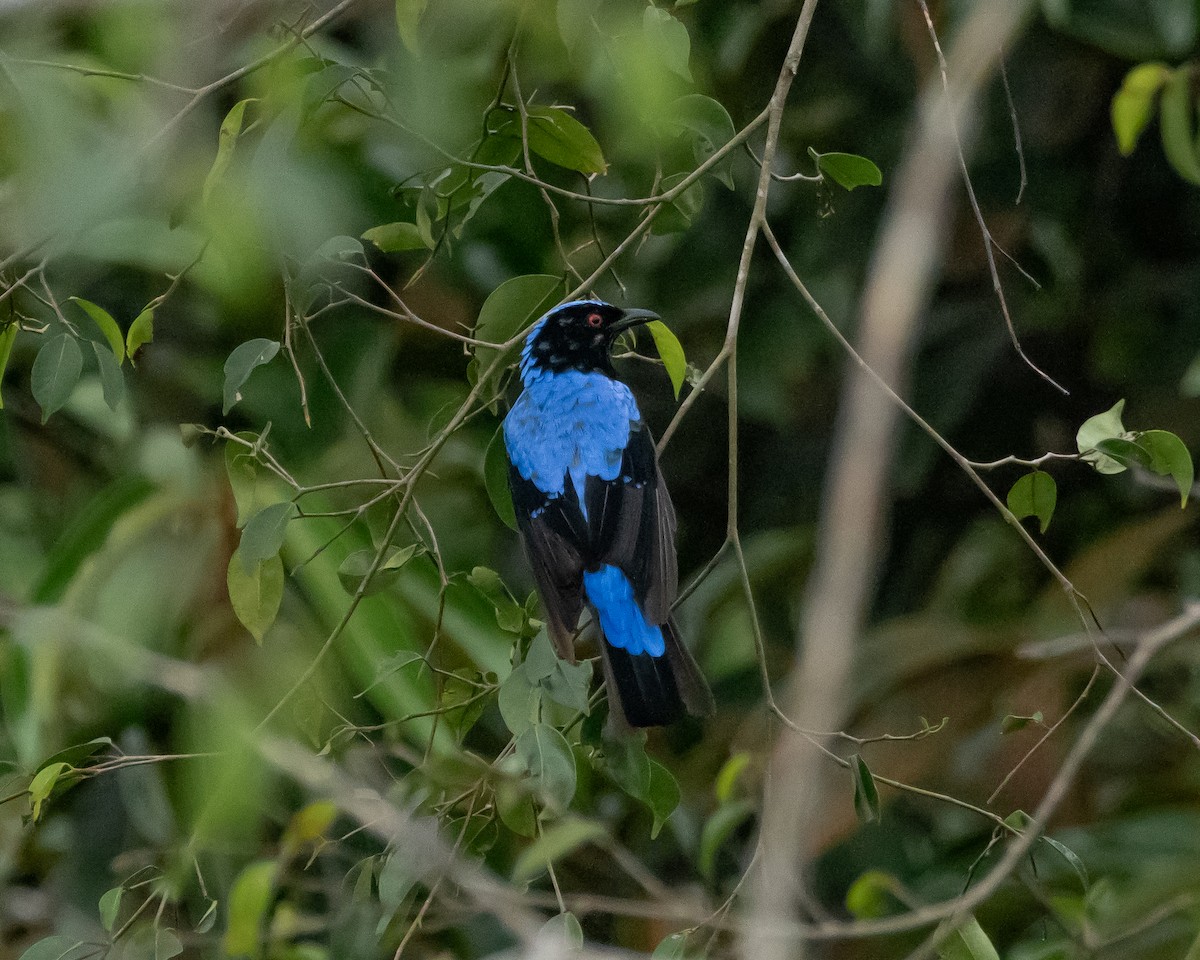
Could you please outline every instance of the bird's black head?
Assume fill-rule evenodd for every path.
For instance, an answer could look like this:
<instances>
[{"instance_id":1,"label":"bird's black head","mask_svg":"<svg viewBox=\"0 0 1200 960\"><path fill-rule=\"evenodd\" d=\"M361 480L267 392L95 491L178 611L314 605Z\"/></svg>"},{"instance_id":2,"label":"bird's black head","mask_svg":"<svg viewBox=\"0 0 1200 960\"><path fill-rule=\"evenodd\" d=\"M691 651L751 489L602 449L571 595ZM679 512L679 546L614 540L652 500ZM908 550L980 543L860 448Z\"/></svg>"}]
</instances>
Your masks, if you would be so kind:
<instances>
[{"instance_id":1,"label":"bird's black head","mask_svg":"<svg viewBox=\"0 0 1200 960\"><path fill-rule=\"evenodd\" d=\"M600 301L574 301L552 309L531 331L522 352L520 367L523 379L534 372L560 373L570 370L612 372L610 352L613 341L619 333L636 325L659 318L652 311L637 309L622 309Z\"/></svg>"}]
</instances>

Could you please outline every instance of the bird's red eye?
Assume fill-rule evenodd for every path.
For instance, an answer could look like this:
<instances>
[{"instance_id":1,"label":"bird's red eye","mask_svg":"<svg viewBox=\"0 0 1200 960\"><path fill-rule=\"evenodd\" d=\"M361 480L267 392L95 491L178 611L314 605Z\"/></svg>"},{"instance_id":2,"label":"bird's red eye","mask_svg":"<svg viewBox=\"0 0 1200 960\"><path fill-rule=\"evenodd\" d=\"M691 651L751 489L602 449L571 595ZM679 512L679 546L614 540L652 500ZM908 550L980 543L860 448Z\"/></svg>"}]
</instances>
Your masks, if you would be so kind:
<instances>
[{"instance_id":1,"label":"bird's red eye","mask_svg":"<svg viewBox=\"0 0 1200 960\"><path fill-rule=\"evenodd\" d=\"M593 328L598 328L602 325L603 319L601 315L597 312L591 312L586 318L586 323Z\"/></svg>"}]
</instances>

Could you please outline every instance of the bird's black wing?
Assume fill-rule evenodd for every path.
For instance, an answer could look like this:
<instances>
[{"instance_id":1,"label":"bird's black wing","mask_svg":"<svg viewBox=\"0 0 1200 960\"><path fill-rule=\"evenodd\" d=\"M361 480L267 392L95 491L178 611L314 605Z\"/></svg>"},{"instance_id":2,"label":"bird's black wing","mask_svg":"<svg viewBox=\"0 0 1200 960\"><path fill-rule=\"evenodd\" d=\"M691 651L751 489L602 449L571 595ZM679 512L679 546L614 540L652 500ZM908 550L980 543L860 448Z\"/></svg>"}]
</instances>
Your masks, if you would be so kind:
<instances>
[{"instance_id":1,"label":"bird's black wing","mask_svg":"<svg viewBox=\"0 0 1200 960\"><path fill-rule=\"evenodd\" d=\"M659 470L654 440L650 430L639 420L631 425L629 440L623 454L620 473L611 481L589 476L585 490L591 557L594 562L618 566L630 578L636 596L649 622L661 625L667 621L678 590L678 580L675 544L676 523L674 509Z\"/></svg>"},{"instance_id":2,"label":"bird's black wing","mask_svg":"<svg viewBox=\"0 0 1200 960\"><path fill-rule=\"evenodd\" d=\"M573 486L567 482L562 495L550 497L510 465L509 482L517 521L538 589L546 611L549 635L559 656L574 662L572 638L582 610L582 577L587 549L588 532Z\"/></svg>"}]
</instances>

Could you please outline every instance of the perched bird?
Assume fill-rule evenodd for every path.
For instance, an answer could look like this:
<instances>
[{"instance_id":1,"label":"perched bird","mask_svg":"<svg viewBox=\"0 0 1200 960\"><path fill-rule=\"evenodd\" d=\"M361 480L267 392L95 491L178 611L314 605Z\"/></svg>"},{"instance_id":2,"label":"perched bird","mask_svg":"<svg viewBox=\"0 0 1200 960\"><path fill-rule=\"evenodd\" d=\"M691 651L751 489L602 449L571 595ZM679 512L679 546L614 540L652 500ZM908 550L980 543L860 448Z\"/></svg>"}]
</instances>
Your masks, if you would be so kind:
<instances>
[{"instance_id":1,"label":"perched bird","mask_svg":"<svg viewBox=\"0 0 1200 960\"><path fill-rule=\"evenodd\" d=\"M600 301L570 301L550 311L529 331L518 366L524 389L502 424L510 464L509 479L518 524L544 607L550 637L560 657L574 660L573 636L585 604L597 625L611 716L639 727L670 724L686 710L696 716L713 712L713 697L694 659L682 644L670 612L678 589L674 509L659 470L655 444L628 386L616 378L610 350L618 333L658 317L648 310L624 310Z\"/></svg>"}]
</instances>

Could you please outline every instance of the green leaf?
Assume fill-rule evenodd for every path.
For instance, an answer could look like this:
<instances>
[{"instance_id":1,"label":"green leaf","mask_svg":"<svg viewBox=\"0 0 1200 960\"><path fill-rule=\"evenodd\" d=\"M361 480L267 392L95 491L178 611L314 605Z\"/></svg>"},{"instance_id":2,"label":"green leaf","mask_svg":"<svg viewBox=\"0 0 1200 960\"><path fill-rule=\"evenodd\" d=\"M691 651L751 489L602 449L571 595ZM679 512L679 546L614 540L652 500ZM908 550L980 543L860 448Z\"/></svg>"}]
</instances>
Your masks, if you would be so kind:
<instances>
[{"instance_id":1,"label":"green leaf","mask_svg":"<svg viewBox=\"0 0 1200 960\"><path fill-rule=\"evenodd\" d=\"M236 524L240 530L248 520L263 508L280 500L278 489L265 474L255 457L243 444L231 440L226 443L224 454L225 464L237 511ZM256 444L261 438L255 433L244 431L234 435L239 439Z\"/></svg>"},{"instance_id":2,"label":"green leaf","mask_svg":"<svg viewBox=\"0 0 1200 960\"><path fill-rule=\"evenodd\" d=\"M1076 438L1077 448L1087 462L1091 464L1096 471L1102 474L1113 474L1123 472L1127 467L1097 451L1097 444L1106 439L1121 437L1127 432L1121 420L1125 402L1122 398L1112 408L1085 421L1078 430Z\"/></svg>"},{"instance_id":3,"label":"green leaf","mask_svg":"<svg viewBox=\"0 0 1200 960\"><path fill-rule=\"evenodd\" d=\"M81 767L85 761L101 751L113 747L113 740L109 737L99 737L82 743L73 745L60 750L43 760L40 767L44 767L53 763L64 762L73 767Z\"/></svg>"},{"instance_id":4,"label":"green leaf","mask_svg":"<svg viewBox=\"0 0 1200 960\"><path fill-rule=\"evenodd\" d=\"M1043 835L1040 839L1060 854L1073 868L1080 880L1084 891L1087 892L1089 887L1089 881L1087 869L1077 854L1064 844L1048 836Z\"/></svg>"},{"instance_id":5,"label":"green leaf","mask_svg":"<svg viewBox=\"0 0 1200 960\"><path fill-rule=\"evenodd\" d=\"M854 805L856 814L861 822L867 824L880 822L881 818L880 802L874 778L864 760L857 754L849 757L854 790Z\"/></svg>"},{"instance_id":6,"label":"green leaf","mask_svg":"<svg viewBox=\"0 0 1200 960\"><path fill-rule=\"evenodd\" d=\"M1037 711L1031 715L1007 715L1002 719L1001 726L1001 734L1004 735L1023 729L1031 723L1038 725L1044 725L1044 718L1041 711Z\"/></svg>"},{"instance_id":7,"label":"green leaf","mask_svg":"<svg viewBox=\"0 0 1200 960\"><path fill-rule=\"evenodd\" d=\"M486 492L495 511L504 524L513 530L517 529L515 514L509 483L509 462L503 438L503 429L499 427L486 448L484 464L484 479Z\"/></svg>"},{"instance_id":8,"label":"green leaf","mask_svg":"<svg viewBox=\"0 0 1200 960\"><path fill-rule=\"evenodd\" d=\"M697 180L662 208L651 224L651 232L657 235L681 232L689 228L703 207L704 195L701 183ZM673 189L681 183L689 174L679 173L664 178L661 185L663 192Z\"/></svg>"},{"instance_id":9,"label":"green leaf","mask_svg":"<svg viewBox=\"0 0 1200 960\"><path fill-rule=\"evenodd\" d=\"M309 803L296 812L290 819L281 838L281 845L285 850L294 852L298 848L321 841L339 813L336 806L332 801L324 800Z\"/></svg>"},{"instance_id":10,"label":"green leaf","mask_svg":"<svg viewBox=\"0 0 1200 960\"><path fill-rule=\"evenodd\" d=\"M1147 452L1150 458L1149 469L1159 475L1170 476L1174 479L1181 495L1181 506L1185 506L1194 482L1194 464L1188 448L1180 438L1174 434L1164 430L1150 430L1137 433L1137 445Z\"/></svg>"},{"instance_id":11,"label":"green leaf","mask_svg":"<svg viewBox=\"0 0 1200 960\"><path fill-rule=\"evenodd\" d=\"M874 919L885 916L890 912L890 903L895 891L899 885L895 877L885 872L877 870L870 870L859 876L847 891L845 902L848 912L857 919Z\"/></svg>"},{"instance_id":12,"label":"green leaf","mask_svg":"<svg viewBox=\"0 0 1200 960\"><path fill-rule=\"evenodd\" d=\"M42 424L46 422L51 415L63 406L73 390L82 372L82 354L75 338L65 333L51 338L39 350L31 372L31 388L34 397L42 408Z\"/></svg>"},{"instance_id":13,"label":"green leaf","mask_svg":"<svg viewBox=\"0 0 1200 960\"><path fill-rule=\"evenodd\" d=\"M752 758L749 752L742 751L731 756L723 765L714 782L714 791L718 804L722 805L731 801L738 781L742 774L748 767Z\"/></svg>"},{"instance_id":14,"label":"green leaf","mask_svg":"<svg viewBox=\"0 0 1200 960\"><path fill-rule=\"evenodd\" d=\"M554 702L584 715L589 714L589 693L592 676L592 664L586 660L573 663L556 657L552 670L548 675L538 681L538 685L548 698Z\"/></svg>"},{"instance_id":15,"label":"green leaf","mask_svg":"<svg viewBox=\"0 0 1200 960\"><path fill-rule=\"evenodd\" d=\"M63 777L73 772L71 765L65 762L59 761L44 765L31 780L28 790L32 821L37 822L40 818L42 805L49 797Z\"/></svg>"},{"instance_id":16,"label":"green leaf","mask_svg":"<svg viewBox=\"0 0 1200 960\"><path fill-rule=\"evenodd\" d=\"M116 411L124 395L125 385L121 369L111 352L100 343L92 341L91 345L96 357L105 402L112 410Z\"/></svg>"},{"instance_id":17,"label":"green leaf","mask_svg":"<svg viewBox=\"0 0 1200 960\"><path fill-rule=\"evenodd\" d=\"M1160 105L1160 131L1164 152L1169 162L1178 174L1190 183L1200 185L1200 150L1197 145L1196 130L1196 109L1191 96L1191 69L1186 65L1171 73L1164 85Z\"/></svg>"},{"instance_id":18,"label":"green leaf","mask_svg":"<svg viewBox=\"0 0 1200 960\"><path fill-rule=\"evenodd\" d=\"M420 878L420 870L409 851L394 850L384 861L379 874L378 882L379 902L389 914L394 913Z\"/></svg>"},{"instance_id":19,"label":"green leaf","mask_svg":"<svg viewBox=\"0 0 1200 960\"><path fill-rule=\"evenodd\" d=\"M582 949L584 941L583 931L577 918L570 912L564 912L553 917L543 925L535 936L535 946L530 953L535 956L558 957L568 957Z\"/></svg>"},{"instance_id":20,"label":"green leaf","mask_svg":"<svg viewBox=\"0 0 1200 960\"><path fill-rule=\"evenodd\" d=\"M242 399L241 389L255 368L269 362L279 352L280 346L278 342L263 338L257 338L241 344L233 350L224 364L223 414L227 414L237 401Z\"/></svg>"},{"instance_id":21,"label":"green leaf","mask_svg":"<svg viewBox=\"0 0 1200 960\"><path fill-rule=\"evenodd\" d=\"M259 644L277 616L283 595L284 575L282 560L276 554L248 568L239 555L240 549L231 556L227 573L227 584L231 605L236 616Z\"/></svg>"},{"instance_id":22,"label":"green leaf","mask_svg":"<svg viewBox=\"0 0 1200 960\"><path fill-rule=\"evenodd\" d=\"M18 323L11 322L0 330L0 381L2 381L18 331ZM3 400L2 393L0 393L0 409L3 409Z\"/></svg>"},{"instance_id":23,"label":"green leaf","mask_svg":"<svg viewBox=\"0 0 1200 960\"><path fill-rule=\"evenodd\" d=\"M690 39L685 25L661 8L650 5L645 8L643 19L643 30L650 50L666 68L689 83L693 80L689 69L690 49Z\"/></svg>"},{"instance_id":24,"label":"green leaf","mask_svg":"<svg viewBox=\"0 0 1200 960\"><path fill-rule=\"evenodd\" d=\"M821 172L848 191L860 186L880 186L882 182L882 174L878 167L869 159L852 154L835 152L819 154L810 149L810 153L815 159Z\"/></svg>"},{"instance_id":25,"label":"green leaf","mask_svg":"<svg viewBox=\"0 0 1200 960\"><path fill-rule=\"evenodd\" d=\"M237 551L240 555L245 571L249 574L255 565L277 555L282 547L285 538L288 522L296 515L297 507L289 500L262 508L248 520L243 530Z\"/></svg>"},{"instance_id":26,"label":"green leaf","mask_svg":"<svg viewBox=\"0 0 1200 960\"><path fill-rule=\"evenodd\" d=\"M402 569L414 556L425 553L423 545L415 543L402 548L389 547L363 595L370 596L385 590L397 580ZM357 593L363 581L374 562L377 551L371 548L365 548L349 554L339 566L337 573L344 590L352 596Z\"/></svg>"},{"instance_id":27,"label":"green leaf","mask_svg":"<svg viewBox=\"0 0 1200 960\"><path fill-rule=\"evenodd\" d=\"M722 146L729 142L737 134L732 119L725 107L713 98L698 94L690 94L676 100L670 107L670 116L682 129L692 133L693 155L697 165L703 164ZM732 169L732 153L711 169L709 173L733 190Z\"/></svg>"},{"instance_id":28,"label":"green leaf","mask_svg":"<svg viewBox=\"0 0 1200 960\"><path fill-rule=\"evenodd\" d=\"M514 736L519 736L529 729L537 720L537 706L540 699L539 687L530 681L523 663L514 668L500 686L498 694L498 707L506 726Z\"/></svg>"},{"instance_id":29,"label":"green leaf","mask_svg":"<svg viewBox=\"0 0 1200 960\"><path fill-rule=\"evenodd\" d=\"M646 736L642 733L604 741L604 765L611 778L622 790L635 799L641 800L646 796L649 790L651 775L650 762L644 747Z\"/></svg>"},{"instance_id":30,"label":"green leaf","mask_svg":"<svg viewBox=\"0 0 1200 960\"><path fill-rule=\"evenodd\" d=\"M405 47L414 54L418 53L418 30L421 17L427 5L427 0L396 0L395 7L395 18L399 35Z\"/></svg>"},{"instance_id":31,"label":"green leaf","mask_svg":"<svg viewBox=\"0 0 1200 960\"><path fill-rule=\"evenodd\" d=\"M1138 465L1149 468L1151 460L1150 453L1134 440L1125 438L1108 438L1098 442L1096 446L1096 452L1119 464L1123 469L1133 465Z\"/></svg>"},{"instance_id":32,"label":"green leaf","mask_svg":"<svg viewBox=\"0 0 1200 960\"><path fill-rule=\"evenodd\" d=\"M936 952L940 960L999 960L999 955L988 937L973 915L964 922L946 939L938 947Z\"/></svg>"},{"instance_id":33,"label":"green leaf","mask_svg":"<svg viewBox=\"0 0 1200 960\"><path fill-rule=\"evenodd\" d=\"M687 364L686 358L682 345L675 335L662 321L654 320L644 324L654 339L657 350L671 380L676 400L678 400L681 388L686 376Z\"/></svg>"},{"instance_id":34,"label":"green leaf","mask_svg":"<svg viewBox=\"0 0 1200 960\"><path fill-rule=\"evenodd\" d=\"M602 824L573 816L567 816L548 827L537 838L517 859L513 869L513 882L520 884L533 879L550 865L587 843L604 839L608 832Z\"/></svg>"},{"instance_id":35,"label":"green leaf","mask_svg":"<svg viewBox=\"0 0 1200 960\"><path fill-rule=\"evenodd\" d=\"M506 780L501 780L496 786L496 805L502 822L511 830L520 836L531 837L536 834L536 814L531 797L522 785Z\"/></svg>"},{"instance_id":36,"label":"green leaf","mask_svg":"<svg viewBox=\"0 0 1200 960\"><path fill-rule=\"evenodd\" d=\"M1045 533L1055 509L1057 496L1056 483L1051 475L1043 471L1035 470L1018 479L1007 494L1007 507L1019 520L1028 517L1036 517L1039 521L1041 533Z\"/></svg>"},{"instance_id":37,"label":"green leaf","mask_svg":"<svg viewBox=\"0 0 1200 960\"><path fill-rule=\"evenodd\" d=\"M711 882L715 877L717 856L722 847L732 836L755 812L753 803L748 800L743 800L721 806L710 816L703 827L700 840L698 866L702 875Z\"/></svg>"},{"instance_id":38,"label":"green leaf","mask_svg":"<svg viewBox=\"0 0 1200 960\"><path fill-rule=\"evenodd\" d=\"M69 300L80 306L92 319L109 344L114 357L118 364L124 363L125 355L125 347L124 338L115 319L103 308L87 300L77 297L70 297Z\"/></svg>"},{"instance_id":39,"label":"green leaf","mask_svg":"<svg viewBox=\"0 0 1200 960\"><path fill-rule=\"evenodd\" d=\"M668 936L661 941L651 955L651 960L685 960L688 934L684 932L678 932Z\"/></svg>"},{"instance_id":40,"label":"green leaf","mask_svg":"<svg viewBox=\"0 0 1200 960\"><path fill-rule=\"evenodd\" d=\"M365 251L360 241L353 237L342 235L334 235L321 244L311 258L315 261L348 262L361 260L365 258Z\"/></svg>"},{"instance_id":41,"label":"green leaf","mask_svg":"<svg viewBox=\"0 0 1200 960\"><path fill-rule=\"evenodd\" d=\"M574 797L576 786L576 769L573 755L569 745L560 732L543 723L536 723L516 738L516 752L524 763L532 784L548 807L555 809L565 809Z\"/></svg>"},{"instance_id":42,"label":"green leaf","mask_svg":"<svg viewBox=\"0 0 1200 960\"><path fill-rule=\"evenodd\" d=\"M19 960L64 960L85 944L81 941L59 935L54 935L38 941L33 944L21 954Z\"/></svg>"},{"instance_id":43,"label":"green leaf","mask_svg":"<svg viewBox=\"0 0 1200 960\"><path fill-rule=\"evenodd\" d=\"M1128 156L1133 152L1139 138L1153 115L1154 99L1171 72L1164 64L1151 62L1137 65L1127 73L1119 91L1114 95L1111 106L1111 121L1121 155Z\"/></svg>"},{"instance_id":44,"label":"green leaf","mask_svg":"<svg viewBox=\"0 0 1200 960\"><path fill-rule=\"evenodd\" d=\"M98 906L103 928L110 933L113 929L119 910L124 888L121 885L108 890L101 896Z\"/></svg>"},{"instance_id":45,"label":"green leaf","mask_svg":"<svg viewBox=\"0 0 1200 960\"><path fill-rule=\"evenodd\" d=\"M557 304L564 290L562 278L548 275L529 275L512 278L494 289L482 306L473 334L476 339L499 343L505 342L527 327ZM476 346L474 350L479 376L483 376L499 354L495 348Z\"/></svg>"},{"instance_id":46,"label":"green leaf","mask_svg":"<svg viewBox=\"0 0 1200 960\"><path fill-rule=\"evenodd\" d=\"M224 175L231 161L234 149L241 132L246 107L249 103L256 102L253 97L239 101L231 108L223 120L219 131L217 151L202 188L202 203L207 204L213 191Z\"/></svg>"},{"instance_id":47,"label":"green leaf","mask_svg":"<svg viewBox=\"0 0 1200 960\"><path fill-rule=\"evenodd\" d=\"M399 221L377 226L366 231L361 235L362 239L370 242L383 252L398 252L429 248L425 238L415 223Z\"/></svg>"},{"instance_id":48,"label":"green leaf","mask_svg":"<svg viewBox=\"0 0 1200 960\"><path fill-rule=\"evenodd\" d=\"M224 952L230 957L260 957L260 932L274 893L276 865L273 861L254 861L242 870L235 880L229 893L227 927L223 941Z\"/></svg>"},{"instance_id":49,"label":"green leaf","mask_svg":"<svg viewBox=\"0 0 1200 960\"><path fill-rule=\"evenodd\" d=\"M171 960L183 952L183 946L179 938L174 931L168 928L159 928L155 927L154 960Z\"/></svg>"},{"instance_id":50,"label":"green leaf","mask_svg":"<svg viewBox=\"0 0 1200 960\"><path fill-rule=\"evenodd\" d=\"M126 353L132 365L136 366L137 358L142 347L154 341L154 310L144 310L135 318L126 335Z\"/></svg>"},{"instance_id":51,"label":"green leaf","mask_svg":"<svg viewBox=\"0 0 1200 960\"><path fill-rule=\"evenodd\" d=\"M663 826L678 806L681 798L681 793L678 783L672 773L663 765L652 758L649 761L650 771L649 784L643 800L649 807L653 816L653 822L651 830L651 839L655 839Z\"/></svg>"},{"instance_id":52,"label":"green leaf","mask_svg":"<svg viewBox=\"0 0 1200 960\"><path fill-rule=\"evenodd\" d=\"M569 112L559 107L529 106L526 111L526 129L530 151L558 166L588 175L606 173L607 166L602 150L590 131ZM521 133L521 117L514 112L492 132L502 136L519 138Z\"/></svg>"}]
</instances>

